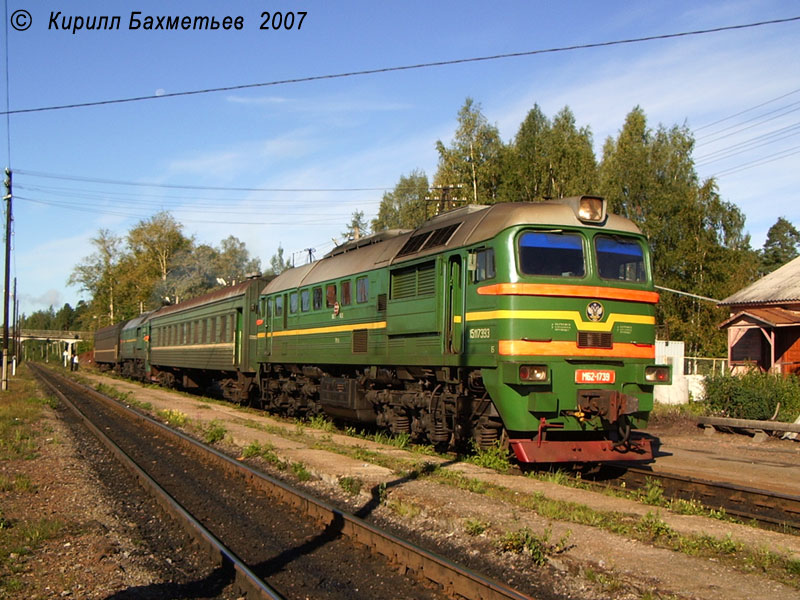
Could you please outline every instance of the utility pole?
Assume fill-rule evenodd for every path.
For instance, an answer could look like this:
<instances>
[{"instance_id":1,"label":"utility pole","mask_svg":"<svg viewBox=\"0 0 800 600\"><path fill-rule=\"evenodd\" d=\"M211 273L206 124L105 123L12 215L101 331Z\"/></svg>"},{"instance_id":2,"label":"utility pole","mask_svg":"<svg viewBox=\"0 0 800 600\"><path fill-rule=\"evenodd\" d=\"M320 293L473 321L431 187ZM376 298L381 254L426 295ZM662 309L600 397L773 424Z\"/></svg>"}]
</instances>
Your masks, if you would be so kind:
<instances>
[{"instance_id":1,"label":"utility pole","mask_svg":"<svg viewBox=\"0 0 800 600\"><path fill-rule=\"evenodd\" d=\"M11 244L12 202L12 171L6 166L5 171L6 176L4 183L7 192L3 198L6 202L5 262L5 272L4 295L3 303L4 307L3 318L3 343L2 366L2 382L0 388L4 391L8 390L8 363L9 341L9 329L8 325L9 315L10 254Z\"/></svg>"},{"instance_id":2,"label":"utility pole","mask_svg":"<svg viewBox=\"0 0 800 600\"><path fill-rule=\"evenodd\" d=\"M465 186L462 184L457 184L453 185L449 185L431 186L430 191L437 191L439 195L433 198L429 197L425 197L426 207L426 219L428 215L427 205L431 203L435 203L434 216L453 209L456 207L457 203L465 203L466 199L462 197L451 197L451 192L455 190L460 190Z\"/></svg>"}]
</instances>

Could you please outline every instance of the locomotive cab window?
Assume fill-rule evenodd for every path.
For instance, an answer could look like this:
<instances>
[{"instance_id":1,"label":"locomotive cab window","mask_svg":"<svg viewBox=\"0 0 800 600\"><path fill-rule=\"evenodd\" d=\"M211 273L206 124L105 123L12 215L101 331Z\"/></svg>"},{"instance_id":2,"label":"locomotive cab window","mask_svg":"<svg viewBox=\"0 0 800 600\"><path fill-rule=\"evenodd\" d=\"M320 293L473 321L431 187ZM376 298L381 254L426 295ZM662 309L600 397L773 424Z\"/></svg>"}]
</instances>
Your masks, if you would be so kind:
<instances>
[{"instance_id":1,"label":"locomotive cab window","mask_svg":"<svg viewBox=\"0 0 800 600\"><path fill-rule=\"evenodd\" d=\"M585 263L582 236L576 233L544 231L529 231L520 235L518 244L520 272L525 275L549 276L554 277L583 277L585 273Z\"/></svg>"},{"instance_id":2,"label":"locomotive cab window","mask_svg":"<svg viewBox=\"0 0 800 600\"><path fill-rule=\"evenodd\" d=\"M276 317L281 317L283 314L283 296L278 296L276 297L275 298L275 313Z\"/></svg>"},{"instance_id":3,"label":"locomotive cab window","mask_svg":"<svg viewBox=\"0 0 800 600\"><path fill-rule=\"evenodd\" d=\"M310 290L306 289L301 291L301 312L308 312L310 309Z\"/></svg>"},{"instance_id":4,"label":"locomotive cab window","mask_svg":"<svg viewBox=\"0 0 800 600\"><path fill-rule=\"evenodd\" d=\"M476 251L475 254L475 266L474 281L478 282L494 278L496 274L495 269L495 265L494 248L488 248Z\"/></svg>"},{"instance_id":5,"label":"locomotive cab window","mask_svg":"<svg viewBox=\"0 0 800 600\"><path fill-rule=\"evenodd\" d=\"M613 280L633 282L645 282L647 278L643 248L638 240L617 236L606 236L598 235L595 239L595 248L600 278Z\"/></svg>"},{"instance_id":6,"label":"locomotive cab window","mask_svg":"<svg viewBox=\"0 0 800 600\"><path fill-rule=\"evenodd\" d=\"M292 292L289 297L289 313L293 314L297 313L298 309L298 292Z\"/></svg>"}]
</instances>

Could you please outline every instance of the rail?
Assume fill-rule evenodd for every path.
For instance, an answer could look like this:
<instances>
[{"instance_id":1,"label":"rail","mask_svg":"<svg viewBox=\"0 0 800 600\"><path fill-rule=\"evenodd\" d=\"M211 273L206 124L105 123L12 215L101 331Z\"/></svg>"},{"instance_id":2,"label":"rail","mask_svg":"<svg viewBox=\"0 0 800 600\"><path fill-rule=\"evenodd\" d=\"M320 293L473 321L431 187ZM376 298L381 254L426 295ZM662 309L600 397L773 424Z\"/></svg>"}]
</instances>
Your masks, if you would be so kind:
<instances>
[{"instance_id":1,"label":"rail","mask_svg":"<svg viewBox=\"0 0 800 600\"><path fill-rule=\"evenodd\" d=\"M154 419L132 410L113 400L89 388L66 379L69 384L80 388L84 392L112 404L116 410L124 411L141 425L169 435L178 443L192 450L202 452L215 461L226 470L244 477L250 484L271 497L292 507L297 511L327 528L332 528L354 541L365 546L371 551L438 585L445 593L453 597L469 600L530 600L530 597L501 583L488 578L383 530L357 517L254 469L167 426ZM211 550L226 560L234 560L228 553L218 550ZM39 374L40 366L34 370ZM99 431L94 435L104 435Z\"/></svg>"}]
</instances>

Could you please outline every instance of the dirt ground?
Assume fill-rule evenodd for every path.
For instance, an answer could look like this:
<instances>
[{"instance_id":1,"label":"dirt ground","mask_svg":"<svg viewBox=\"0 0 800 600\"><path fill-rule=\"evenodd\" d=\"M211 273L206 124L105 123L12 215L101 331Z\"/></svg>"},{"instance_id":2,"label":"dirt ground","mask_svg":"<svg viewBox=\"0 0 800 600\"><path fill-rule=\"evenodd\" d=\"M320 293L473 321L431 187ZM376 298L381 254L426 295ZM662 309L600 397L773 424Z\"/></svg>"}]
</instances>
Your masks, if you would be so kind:
<instances>
[{"instance_id":1,"label":"dirt ground","mask_svg":"<svg viewBox=\"0 0 800 600\"><path fill-rule=\"evenodd\" d=\"M371 490L382 489L382 504L374 510L374 517L414 530L418 539L434 548L458 546L474 563L525 561L519 576L536 577L537 570L553 582L555 595L566 598L688 598L725 600L763 597L800 598L800 588L764 576L758 569L735 568L725 561L669 550L600 528L546 517L524 506L524 499L547 499L566 506L584 506L596 512L634 518L652 513L674 532L684 536L708 536L800 560L800 537L770 532L705 517L680 515L633 501L517 475L504 475L470 464L425 455L362 439L277 420L261 413L82 372L89 381L106 383L152 406L151 413L168 410L184 415L196 430L213 421L224 425L228 447L243 449L257 442L287 464L302 463L314 478L308 487L348 505L354 513L372 502ZM137 554L136 531L129 523L121 522L103 502L102 482L75 456L70 438L53 415L49 417L56 443L45 444L40 458L20 464L3 464L3 471L27 470L39 489L34 507L15 506L13 493L2 493L3 512L31 510L54 515L68 515L68 521L82 524L75 533L43 547L21 568L22 576L36 582L37 597L106 598L123 589L140 586L158 577ZM776 440L758 446L749 441L722 436L708 436L680 424L666 423L652 432L663 439L663 465L696 465L699 474L730 472L730 476L755 487L763 480L796 480L800 443ZM490 484L508 493L509 501L423 477L415 479L398 475L399 470L374 463L415 466L439 462L444 471L463 474L473 485ZM530 556L501 551L499 542L513 531L527 531L562 548L548 554L543 567L532 565ZM362 450L365 457L382 456L384 461L342 455L336 447ZM342 480L359 483L346 492ZM775 470L764 476L764 464Z\"/></svg>"}]
</instances>

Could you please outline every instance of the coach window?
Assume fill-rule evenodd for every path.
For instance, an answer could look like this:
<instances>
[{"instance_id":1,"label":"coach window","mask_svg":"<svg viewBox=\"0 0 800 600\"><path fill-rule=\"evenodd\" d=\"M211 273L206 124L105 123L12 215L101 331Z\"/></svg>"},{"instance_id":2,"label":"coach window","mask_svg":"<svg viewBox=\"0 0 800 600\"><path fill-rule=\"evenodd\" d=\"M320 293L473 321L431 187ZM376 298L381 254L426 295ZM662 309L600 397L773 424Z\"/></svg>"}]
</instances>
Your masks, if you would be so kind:
<instances>
[{"instance_id":1,"label":"coach window","mask_svg":"<svg viewBox=\"0 0 800 600\"><path fill-rule=\"evenodd\" d=\"M210 338L209 343L216 343L217 341L216 335L217 317L212 317L210 324Z\"/></svg>"},{"instance_id":2,"label":"coach window","mask_svg":"<svg viewBox=\"0 0 800 600\"><path fill-rule=\"evenodd\" d=\"M346 280L341 282L341 306L347 306L352 303L351 292L351 280Z\"/></svg>"},{"instance_id":3,"label":"coach window","mask_svg":"<svg viewBox=\"0 0 800 600\"><path fill-rule=\"evenodd\" d=\"M368 278L365 276L357 279L356 282L357 291L357 295L356 299L357 303L366 303L369 298L369 289Z\"/></svg>"},{"instance_id":4,"label":"coach window","mask_svg":"<svg viewBox=\"0 0 800 600\"><path fill-rule=\"evenodd\" d=\"M222 342L228 341L226 339L226 321L224 316L223 316L221 317L220 318L220 334L219 341Z\"/></svg>"},{"instance_id":5,"label":"coach window","mask_svg":"<svg viewBox=\"0 0 800 600\"><path fill-rule=\"evenodd\" d=\"M495 265L494 248L481 249L475 253L476 261L476 268L474 278L475 283L485 280L494 278L496 274L495 271Z\"/></svg>"},{"instance_id":6,"label":"coach window","mask_svg":"<svg viewBox=\"0 0 800 600\"><path fill-rule=\"evenodd\" d=\"M292 292L289 297L289 313L294 314L298 312L298 292Z\"/></svg>"},{"instance_id":7,"label":"coach window","mask_svg":"<svg viewBox=\"0 0 800 600\"><path fill-rule=\"evenodd\" d=\"M337 297L336 288L336 284L329 284L326 288L326 307L331 308L335 305Z\"/></svg>"},{"instance_id":8,"label":"coach window","mask_svg":"<svg viewBox=\"0 0 800 600\"><path fill-rule=\"evenodd\" d=\"M322 287L314 287L313 290L313 310L320 310L322 307Z\"/></svg>"}]
</instances>

